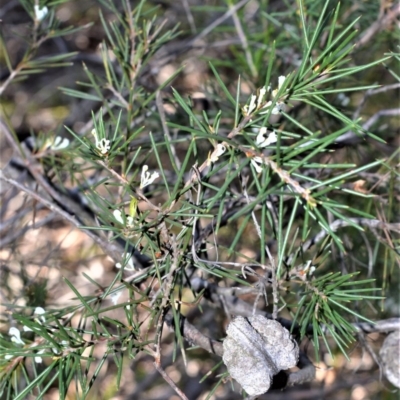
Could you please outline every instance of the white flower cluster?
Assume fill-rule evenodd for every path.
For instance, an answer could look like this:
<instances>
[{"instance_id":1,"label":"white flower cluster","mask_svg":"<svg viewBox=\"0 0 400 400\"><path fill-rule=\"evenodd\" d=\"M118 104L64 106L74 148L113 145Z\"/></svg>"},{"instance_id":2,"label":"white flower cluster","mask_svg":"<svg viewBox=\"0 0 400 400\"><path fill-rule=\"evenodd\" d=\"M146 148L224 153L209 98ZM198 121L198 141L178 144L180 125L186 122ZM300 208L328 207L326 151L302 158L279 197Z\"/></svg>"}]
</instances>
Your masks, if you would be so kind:
<instances>
[{"instance_id":1,"label":"white flower cluster","mask_svg":"<svg viewBox=\"0 0 400 400\"><path fill-rule=\"evenodd\" d=\"M277 142L277 136L275 131L274 130L267 136L266 136L268 132L266 127L262 127L259 132L256 138L256 143L258 147L263 148L269 146L269 145Z\"/></svg>"},{"instance_id":2,"label":"white flower cluster","mask_svg":"<svg viewBox=\"0 0 400 400\"><path fill-rule=\"evenodd\" d=\"M280 76L278 79L278 88L272 91L272 97L275 98L280 90L286 78L285 76ZM283 110L284 110L284 103L279 101L277 101L271 113L273 114L277 114ZM265 104L264 108L268 108L271 106L272 102L273 101L269 101ZM267 112L262 112L265 113Z\"/></svg>"},{"instance_id":3,"label":"white flower cluster","mask_svg":"<svg viewBox=\"0 0 400 400\"><path fill-rule=\"evenodd\" d=\"M15 344L24 346L25 342L21 338L21 333L19 329L15 327L11 327L9 330L10 340ZM34 319L38 324L42 325L46 322L46 318L44 317L45 311L42 307L37 307L34 311L35 318ZM36 355L33 360L37 363L42 363L42 358L38 355L46 353L46 349L42 349L37 351ZM27 326L23 326L23 331L26 332L33 330ZM14 355L11 354L4 357L7 360L14 358ZM53 352L56 354L59 353L57 349L53 348ZM63 341L60 343L64 345L68 344L67 341Z\"/></svg>"},{"instance_id":4,"label":"white flower cluster","mask_svg":"<svg viewBox=\"0 0 400 400\"><path fill-rule=\"evenodd\" d=\"M134 220L132 216L126 216L125 214L125 220L121 211L117 209L118 210L114 210L113 213L115 220L122 225L128 228L133 228L134 226Z\"/></svg>"},{"instance_id":5,"label":"white flower cluster","mask_svg":"<svg viewBox=\"0 0 400 400\"><path fill-rule=\"evenodd\" d=\"M134 222L134 216L130 215L123 214L119 209L113 210L113 215L116 221L125 227L129 229L133 229L135 225ZM135 271L136 269L133 260L132 254L122 254L122 257L125 271ZM118 300L119 295L115 294L115 296L110 296L115 305ZM121 269L123 264L120 263L116 263L115 268ZM129 233L126 235L129 236Z\"/></svg>"},{"instance_id":6,"label":"white flower cluster","mask_svg":"<svg viewBox=\"0 0 400 400\"><path fill-rule=\"evenodd\" d=\"M91 133L95 138L95 143L96 147L103 156L107 155L111 147L110 140L103 138L99 140L98 135L98 134L95 129L92 129Z\"/></svg>"},{"instance_id":7,"label":"white flower cluster","mask_svg":"<svg viewBox=\"0 0 400 400\"><path fill-rule=\"evenodd\" d=\"M157 172L153 172L151 175L148 171L148 166L146 165L144 165L142 169L141 178L140 189L142 189L147 186L151 184L158 178L159 178L159 173Z\"/></svg>"},{"instance_id":8,"label":"white flower cluster","mask_svg":"<svg viewBox=\"0 0 400 400\"><path fill-rule=\"evenodd\" d=\"M264 85L259 91L259 96L253 95L252 94L249 105L245 105L243 109L246 116L251 115L255 111L260 109L264 110L259 114L264 114L268 113L271 106L273 102L270 99L266 104L262 105L266 94L270 89L270 87L266 88ZM280 90L286 78L285 76L280 76L278 79L278 88L272 91L271 95L274 99ZM284 103L281 101L277 101L274 106L271 112L273 114L277 114L284 110Z\"/></svg>"},{"instance_id":9,"label":"white flower cluster","mask_svg":"<svg viewBox=\"0 0 400 400\"><path fill-rule=\"evenodd\" d=\"M256 138L256 143L258 147L263 148L277 142L277 136L275 131L274 130L267 135L268 132L266 127L262 127L259 132ZM251 158L251 162L257 173L261 173L262 171L262 167L264 164L262 157L256 156Z\"/></svg>"}]
</instances>

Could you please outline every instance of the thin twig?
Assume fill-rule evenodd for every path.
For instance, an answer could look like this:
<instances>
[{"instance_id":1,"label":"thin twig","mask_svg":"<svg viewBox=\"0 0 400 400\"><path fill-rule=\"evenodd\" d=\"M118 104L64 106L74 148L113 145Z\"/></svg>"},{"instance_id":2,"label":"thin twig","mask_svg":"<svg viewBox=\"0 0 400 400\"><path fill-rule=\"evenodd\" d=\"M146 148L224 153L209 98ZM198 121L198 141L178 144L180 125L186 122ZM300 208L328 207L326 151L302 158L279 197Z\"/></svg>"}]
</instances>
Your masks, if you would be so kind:
<instances>
[{"instance_id":1,"label":"thin twig","mask_svg":"<svg viewBox=\"0 0 400 400\"><path fill-rule=\"evenodd\" d=\"M352 145L362 141L367 137L367 132L370 128L376 121L382 117L387 117L396 116L400 115L400 107L395 109L389 109L381 110L377 112L372 116L364 123L362 125L364 132L360 133L356 133L353 131L349 131L341 135L335 139L335 143L339 144L343 144Z\"/></svg>"},{"instance_id":2,"label":"thin twig","mask_svg":"<svg viewBox=\"0 0 400 400\"><path fill-rule=\"evenodd\" d=\"M366 45L371 39L375 37L378 32L379 31L385 28L389 25L396 20L396 19L400 14L400 3L396 3L398 4L393 5L391 9L387 13L386 15L382 15L367 29L360 35L360 39L356 43L355 47L357 48Z\"/></svg>"},{"instance_id":3,"label":"thin twig","mask_svg":"<svg viewBox=\"0 0 400 400\"><path fill-rule=\"evenodd\" d=\"M15 232L9 234L2 240L0 240L0 248L2 248L12 242L16 240L30 230L35 230L43 226L47 225L47 224L55 219L56 213L52 212L50 214L38 221L36 221L23 227L23 228Z\"/></svg>"},{"instance_id":4,"label":"thin twig","mask_svg":"<svg viewBox=\"0 0 400 400\"><path fill-rule=\"evenodd\" d=\"M244 32L239 18L237 14L237 10L234 10L232 14L232 18L241 43L244 51L247 62L253 78L257 78L258 74L258 72L254 64L252 56L252 53L250 52L246 36ZM231 3L229 3L229 8L232 9L233 7Z\"/></svg>"},{"instance_id":5,"label":"thin twig","mask_svg":"<svg viewBox=\"0 0 400 400\"><path fill-rule=\"evenodd\" d=\"M180 390L169 376L164 370L161 365L161 363L159 363L156 361L153 363L158 372L160 373L163 378L171 387L177 394L182 400L189 400L184 393Z\"/></svg>"},{"instance_id":6,"label":"thin twig","mask_svg":"<svg viewBox=\"0 0 400 400\"><path fill-rule=\"evenodd\" d=\"M357 225L365 226L371 229L385 229L396 232L400 232L400 223L387 223L383 221L377 219L359 218L349 218L346 220L341 220L339 219L332 222L329 226L329 230L333 232L340 228ZM311 239L304 243L298 251L303 252L303 253L310 249L314 245L318 243L326 237L330 233L326 230L322 230ZM294 258L296 254L291 254L288 258L287 263L290 265Z\"/></svg>"},{"instance_id":7,"label":"thin twig","mask_svg":"<svg viewBox=\"0 0 400 400\"><path fill-rule=\"evenodd\" d=\"M190 9L190 7L187 0L181 0L184 8L189 25L191 29L192 34L195 34L197 30L196 27L194 19Z\"/></svg>"},{"instance_id":8,"label":"thin twig","mask_svg":"<svg viewBox=\"0 0 400 400\"><path fill-rule=\"evenodd\" d=\"M167 303L169 301L170 291L173 288L170 286L168 286L169 292L163 294L163 298L161 307L161 316L158 321L157 325L156 336L156 348L154 365L157 370L162 376L164 379L178 395L182 400L188 400L184 393L180 390L164 370L161 365L161 340L163 327L163 323L165 318Z\"/></svg>"},{"instance_id":9,"label":"thin twig","mask_svg":"<svg viewBox=\"0 0 400 400\"><path fill-rule=\"evenodd\" d=\"M111 91L116 98L120 101L128 112L131 107L131 106L121 94L121 93L114 88L111 84L108 84L104 87L107 89Z\"/></svg>"},{"instance_id":10,"label":"thin twig","mask_svg":"<svg viewBox=\"0 0 400 400\"><path fill-rule=\"evenodd\" d=\"M185 339L192 345L198 346L202 348L208 352L216 355L222 357L223 353L223 346L221 342L210 338L201 333L201 332L186 320L185 318L181 317L183 319L182 328L182 334ZM173 317L169 313L165 318L165 322L171 331L174 331Z\"/></svg>"},{"instance_id":11,"label":"thin twig","mask_svg":"<svg viewBox=\"0 0 400 400\"><path fill-rule=\"evenodd\" d=\"M31 197L39 202L68 221L73 225L82 230L97 244L102 248L105 253L117 261L122 261L121 250L119 246L115 244L108 242L108 240L104 240L95 234L93 231L82 228L81 223L75 218L55 204L52 201L48 200L27 188L18 182L5 176L4 175L2 170L0 170L0 179L12 185L17 188L26 193Z\"/></svg>"},{"instance_id":12,"label":"thin twig","mask_svg":"<svg viewBox=\"0 0 400 400\"><path fill-rule=\"evenodd\" d=\"M377 94L391 90L399 89L400 87L400 83L395 83L397 84L386 85L376 88L367 90L364 94L364 95L357 108L353 114L352 118L353 120L357 120L366 102L369 97Z\"/></svg>"},{"instance_id":13,"label":"thin twig","mask_svg":"<svg viewBox=\"0 0 400 400\"><path fill-rule=\"evenodd\" d=\"M177 155L176 149L171 136L170 133L166 120L165 112L164 109L160 92L161 91L157 91L156 96L156 104L158 112L161 122L164 134L167 137L171 151L172 155L173 155L176 166L180 171L182 167L179 157Z\"/></svg>"},{"instance_id":14,"label":"thin twig","mask_svg":"<svg viewBox=\"0 0 400 400\"><path fill-rule=\"evenodd\" d=\"M226 19L230 18L230 17L247 3L251 0L242 0L230 9L208 26L198 35L189 41L188 46L190 46L197 41L204 38L218 26L223 23Z\"/></svg>"},{"instance_id":15,"label":"thin twig","mask_svg":"<svg viewBox=\"0 0 400 400\"><path fill-rule=\"evenodd\" d=\"M310 361L305 353L300 352L299 356L299 360L297 364L299 371L291 372L288 375L287 386L291 386L313 381L315 378L316 369L312 362Z\"/></svg>"}]
</instances>

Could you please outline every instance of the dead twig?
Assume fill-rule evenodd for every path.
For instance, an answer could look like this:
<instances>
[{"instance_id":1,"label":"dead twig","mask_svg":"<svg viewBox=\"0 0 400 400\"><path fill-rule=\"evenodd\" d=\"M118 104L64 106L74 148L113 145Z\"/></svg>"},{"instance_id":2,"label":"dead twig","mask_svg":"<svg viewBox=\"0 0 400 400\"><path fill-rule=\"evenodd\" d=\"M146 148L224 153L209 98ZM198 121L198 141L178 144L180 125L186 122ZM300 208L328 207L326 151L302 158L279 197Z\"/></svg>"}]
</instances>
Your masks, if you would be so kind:
<instances>
[{"instance_id":1,"label":"dead twig","mask_svg":"<svg viewBox=\"0 0 400 400\"><path fill-rule=\"evenodd\" d=\"M88 230L83 229L78 219L62 209L51 201L41 196L37 193L27 188L20 183L12 179L8 178L4 176L3 171L0 170L0 179L14 186L42 204L69 222L74 226L82 230L97 244L102 248L104 252L115 260L120 262L122 261L121 250L117 244L111 243L107 240L101 238L94 233L94 231Z\"/></svg>"},{"instance_id":2,"label":"dead twig","mask_svg":"<svg viewBox=\"0 0 400 400\"><path fill-rule=\"evenodd\" d=\"M370 229L385 229L399 233L400 231L400 223L387 223L383 221L377 219L359 218L349 218L346 220L337 220L333 221L330 225L330 231L335 232L337 229L345 227L358 225L367 227ZM316 235L311 239L305 242L296 252L305 252L325 238L329 234L326 230L322 230ZM295 256L295 253L289 256L286 263L290 266Z\"/></svg>"},{"instance_id":3,"label":"dead twig","mask_svg":"<svg viewBox=\"0 0 400 400\"><path fill-rule=\"evenodd\" d=\"M380 16L377 21L376 21L366 30L360 35L360 39L356 42L355 47L358 48L365 45L380 31L387 28L391 23L395 21L400 14L400 3L397 3L390 8L387 13Z\"/></svg>"}]
</instances>

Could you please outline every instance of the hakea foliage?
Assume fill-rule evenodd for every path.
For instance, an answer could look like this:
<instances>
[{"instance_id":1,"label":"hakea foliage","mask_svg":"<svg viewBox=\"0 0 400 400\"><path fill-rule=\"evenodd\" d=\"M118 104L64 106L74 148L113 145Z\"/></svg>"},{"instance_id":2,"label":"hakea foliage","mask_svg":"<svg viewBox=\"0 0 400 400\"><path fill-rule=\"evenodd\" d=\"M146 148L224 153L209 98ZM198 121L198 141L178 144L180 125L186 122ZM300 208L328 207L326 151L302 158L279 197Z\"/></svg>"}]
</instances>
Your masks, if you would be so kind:
<instances>
[{"instance_id":1,"label":"hakea foliage","mask_svg":"<svg viewBox=\"0 0 400 400\"><path fill-rule=\"evenodd\" d=\"M254 287L268 300L272 294L274 315L286 307L299 330L299 337L311 336L318 356L321 340L331 349L327 336L345 353L354 336L351 319L367 319L348 304L379 299L372 279L359 279L357 274L327 273L323 270L334 263L332 246L344 252L344 245L331 221L332 217L359 231L363 229L352 217L372 218L358 206L351 207L344 195L363 201L370 198L369 194L350 189L349 182L358 174L383 165L380 160L360 166L344 162L329 163L326 156L338 138L350 131L379 140L373 133L368 131L333 104L347 77L384 62L389 56L362 66L346 66L355 35L353 23L337 32L338 9L329 11L327 1L317 2L321 10L320 19L305 21L306 4L299 2L299 14L292 12L293 25L301 27L301 36L295 43L303 57L296 66L287 66L288 71L279 71L275 49L286 44L278 42L270 46L267 68L257 71L262 82L247 81L245 86L238 76L237 90L218 73L217 60L210 65L215 83L213 98L217 99L219 111L199 114L188 99L173 88L167 92L179 118L165 117L162 94L179 72L150 93L142 83L144 75L153 68L150 62L159 49L177 36L174 30L165 32L142 1L133 11L129 1L123 1L123 15L112 0L103 2L116 17L110 24L101 16L106 38L100 49L105 74L95 74L85 65L87 80L82 90L62 89L68 95L95 103L97 107L82 132L69 131L72 140L53 135L40 143L34 156L46 165L51 165L59 176L78 184L84 196L84 207L93 213L92 225L79 224L86 231L101 231L105 251L115 262L115 278L106 288L85 274L86 279L97 288L96 295L85 296L69 281L65 280L77 303L62 310L36 309L27 308L15 313L10 330L0 338L0 395L21 399L31 393L44 395L48 380L59 378L60 398L66 398L69 384L74 380L83 397L87 396L108 357L113 357L118 370L117 385L121 379L124 353L133 358L143 350L160 362L163 319L168 312L173 315L177 343L186 362L180 316L185 288L195 293L191 280L192 273L215 279L222 289L232 285L251 286L249 275L260 281ZM54 2L44 8L24 1L37 34L49 20L54 28ZM322 132L309 116L318 113L331 122L325 124L331 131ZM27 383L23 390L13 383L22 370ZM96 361L93 348L105 345L104 358ZM33 360L33 378L24 363L29 358ZM326 239L320 243L311 239L321 231ZM360 91L374 87L359 85L346 91ZM196 307L204 295L201 291L191 305ZM325 48L319 49L318 44L322 37L326 39ZM224 235L224 226L230 227L229 241ZM301 105L305 113L294 113L295 107ZM20 68L38 67L33 61ZM252 345L243 337L247 350ZM146 312L146 318L139 318L139 312ZM43 369L36 368L41 361Z\"/></svg>"}]
</instances>

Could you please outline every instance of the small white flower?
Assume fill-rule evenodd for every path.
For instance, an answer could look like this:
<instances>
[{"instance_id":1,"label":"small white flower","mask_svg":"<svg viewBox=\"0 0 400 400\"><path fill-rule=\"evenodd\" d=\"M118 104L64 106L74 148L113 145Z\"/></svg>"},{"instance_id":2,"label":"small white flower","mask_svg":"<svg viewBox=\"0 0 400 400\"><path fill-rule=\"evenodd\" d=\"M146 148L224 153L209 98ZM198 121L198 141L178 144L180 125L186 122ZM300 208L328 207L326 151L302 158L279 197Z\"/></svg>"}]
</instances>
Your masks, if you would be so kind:
<instances>
[{"instance_id":1,"label":"small white flower","mask_svg":"<svg viewBox=\"0 0 400 400\"><path fill-rule=\"evenodd\" d=\"M118 292L111 294L110 297L113 304L116 305L118 302L120 295L121 297L122 291L118 291Z\"/></svg>"},{"instance_id":2,"label":"small white flower","mask_svg":"<svg viewBox=\"0 0 400 400\"><path fill-rule=\"evenodd\" d=\"M251 162L255 169L257 173L261 173L262 171L262 167L257 163L255 162L257 161L251 160Z\"/></svg>"},{"instance_id":3,"label":"small white flower","mask_svg":"<svg viewBox=\"0 0 400 400\"><path fill-rule=\"evenodd\" d=\"M127 255L127 257L124 261L125 267L124 269L130 271L135 271L136 269L134 265L132 255ZM118 269L120 269L122 268L122 264L120 263L116 263L115 267ZM124 258L124 254L122 254L123 259Z\"/></svg>"},{"instance_id":4,"label":"small white flower","mask_svg":"<svg viewBox=\"0 0 400 400\"><path fill-rule=\"evenodd\" d=\"M257 101L257 109L260 108L262 102L267 91L267 90L264 85L264 87L261 88L259 94Z\"/></svg>"},{"instance_id":5,"label":"small white flower","mask_svg":"<svg viewBox=\"0 0 400 400\"><path fill-rule=\"evenodd\" d=\"M4 358L5 360L9 360L13 358L15 356L11 355L5 355Z\"/></svg>"},{"instance_id":6,"label":"small white flower","mask_svg":"<svg viewBox=\"0 0 400 400\"><path fill-rule=\"evenodd\" d=\"M110 140L103 138L96 144L97 149L104 155L105 154L107 154L111 147L110 142Z\"/></svg>"},{"instance_id":7,"label":"small white flower","mask_svg":"<svg viewBox=\"0 0 400 400\"><path fill-rule=\"evenodd\" d=\"M275 115L280 113L281 111L285 111L285 106L283 102L277 101L271 112L271 114ZM259 114L264 114L268 113L268 110L272 104L272 101L268 101L263 107L264 110L264 108L268 109L265 111L263 111Z\"/></svg>"},{"instance_id":8,"label":"small white flower","mask_svg":"<svg viewBox=\"0 0 400 400\"><path fill-rule=\"evenodd\" d=\"M42 7L40 7L40 5L35 4L34 7L35 19L38 21L42 21L48 13L48 9L46 6Z\"/></svg>"},{"instance_id":9,"label":"small white flower","mask_svg":"<svg viewBox=\"0 0 400 400\"><path fill-rule=\"evenodd\" d=\"M284 102L280 101L277 101L270 113L275 115L280 113L281 111L285 111L285 106ZM271 94L272 98L275 98L285 81L286 77L281 75L278 79L278 88L274 90L273 90ZM272 103L272 101L268 101L262 108L268 109L265 111L263 111L259 114L265 114L269 112L269 108L271 107ZM268 86L268 90L270 90L270 86Z\"/></svg>"},{"instance_id":10,"label":"small white flower","mask_svg":"<svg viewBox=\"0 0 400 400\"><path fill-rule=\"evenodd\" d=\"M69 342L66 340L62 340L59 344L63 346L64 348L68 348L69 346ZM53 348L50 349L52 350L54 354L58 354L61 352L58 349L53 347Z\"/></svg>"},{"instance_id":11,"label":"small white flower","mask_svg":"<svg viewBox=\"0 0 400 400\"><path fill-rule=\"evenodd\" d=\"M263 169L262 167L264 164L264 160L260 157L254 157L251 159L251 163L252 163L255 170L256 170L257 174L261 173Z\"/></svg>"},{"instance_id":12,"label":"small white flower","mask_svg":"<svg viewBox=\"0 0 400 400\"><path fill-rule=\"evenodd\" d=\"M126 219L126 224L127 228L133 228L134 226L134 220L132 216L127 216Z\"/></svg>"},{"instance_id":13,"label":"small white flower","mask_svg":"<svg viewBox=\"0 0 400 400\"><path fill-rule=\"evenodd\" d=\"M113 214L116 221L123 225L124 224L124 220L123 220L121 211L117 209L113 211Z\"/></svg>"},{"instance_id":14,"label":"small white flower","mask_svg":"<svg viewBox=\"0 0 400 400\"><path fill-rule=\"evenodd\" d=\"M127 261L125 268L128 270L132 270L132 271L136 270L136 269L133 262L132 256L130 255Z\"/></svg>"},{"instance_id":15,"label":"small white flower","mask_svg":"<svg viewBox=\"0 0 400 400\"><path fill-rule=\"evenodd\" d=\"M275 115L281 113L279 112L285 111L285 104L282 102L278 101L273 108L271 113Z\"/></svg>"},{"instance_id":16,"label":"small white flower","mask_svg":"<svg viewBox=\"0 0 400 400\"><path fill-rule=\"evenodd\" d=\"M278 81L278 88L272 91L272 97L276 97L276 96L284 83L284 82L286 78L285 76L279 76Z\"/></svg>"},{"instance_id":17,"label":"small white flower","mask_svg":"<svg viewBox=\"0 0 400 400\"><path fill-rule=\"evenodd\" d=\"M51 146L50 145L51 149L56 151L64 149L68 147L70 143L69 139L60 137L61 136L57 136Z\"/></svg>"},{"instance_id":18,"label":"small white flower","mask_svg":"<svg viewBox=\"0 0 400 400\"><path fill-rule=\"evenodd\" d=\"M263 107L263 108L267 108L267 109L272 105L272 101L268 101ZM268 112L266 111L264 111L259 114L264 114Z\"/></svg>"},{"instance_id":19,"label":"small white flower","mask_svg":"<svg viewBox=\"0 0 400 400\"><path fill-rule=\"evenodd\" d=\"M36 315L40 315L45 314L46 311L41 307L36 307L34 313ZM46 320L44 316L41 316L37 319L36 319L40 324L40 319L44 324L46 321Z\"/></svg>"},{"instance_id":20,"label":"small white flower","mask_svg":"<svg viewBox=\"0 0 400 400\"><path fill-rule=\"evenodd\" d=\"M256 95L252 95L251 98L249 105L244 106L244 108L246 115L250 115L256 108L256 101L257 97Z\"/></svg>"},{"instance_id":21,"label":"small white flower","mask_svg":"<svg viewBox=\"0 0 400 400\"><path fill-rule=\"evenodd\" d=\"M103 155L107 154L111 147L110 142L110 140L103 138L100 140L99 141L98 134L95 129L92 129L91 133L95 138L95 145L96 147L100 152Z\"/></svg>"},{"instance_id":22,"label":"small white flower","mask_svg":"<svg viewBox=\"0 0 400 400\"><path fill-rule=\"evenodd\" d=\"M142 169L140 189L142 189L147 186L153 183L155 179L156 179L159 177L159 173L157 172L153 172L151 175L148 171L148 166L146 165L144 165Z\"/></svg>"},{"instance_id":23,"label":"small white flower","mask_svg":"<svg viewBox=\"0 0 400 400\"><path fill-rule=\"evenodd\" d=\"M260 128L259 132L256 138L256 142L257 146L260 146L263 142L265 139L265 135L267 132L267 128L265 127L261 127L263 128Z\"/></svg>"},{"instance_id":24,"label":"small white flower","mask_svg":"<svg viewBox=\"0 0 400 400\"><path fill-rule=\"evenodd\" d=\"M226 146L220 143L220 144L217 145L213 152L209 157L207 161L208 165L213 162L214 163L218 160L221 155L225 153L226 149Z\"/></svg>"},{"instance_id":25,"label":"small white flower","mask_svg":"<svg viewBox=\"0 0 400 400\"><path fill-rule=\"evenodd\" d=\"M280 89L282 86L286 78L285 76L279 76L278 81L278 88Z\"/></svg>"},{"instance_id":26,"label":"small white flower","mask_svg":"<svg viewBox=\"0 0 400 400\"><path fill-rule=\"evenodd\" d=\"M258 147L266 147L273 143L277 142L277 136L275 132L276 131L272 131L267 138L265 137L267 133L267 129L266 127L262 127L259 132L256 139L256 143Z\"/></svg>"},{"instance_id":27,"label":"small white flower","mask_svg":"<svg viewBox=\"0 0 400 400\"><path fill-rule=\"evenodd\" d=\"M121 224L126 226L128 228L134 228L134 218L131 216L125 216L125 223L122 216L122 212L119 210L117 209L113 211L113 213L115 220Z\"/></svg>"},{"instance_id":28,"label":"small white flower","mask_svg":"<svg viewBox=\"0 0 400 400\"><path fill-rule=\"evenodd\" d=\"M262 158L257 156L251 159L251 163L255 169L257 173L261 173L263 170L262 166L264 165L264 162Z\"/></svg>"},{"instance_id":29,"label":"small white flower","mask_svg":"<svg viewBox=\"0 0 400 400\"><path fill-rule=\"evenodd\" d=\"M46 318L43 316L40 315L45 314L46 311L41 307L36 307L34 311L34 315L36 315L40 316L34 319L37 323L41 324L46 322ZM28 332L33 330L27 326L23 326L23 331Z\"/></svg>"},{"instance_id":30,"label":"small white flower","mask_svg":"<svg viewBox=\"0 0 400 400\"><path fill-rule=\"evenodd\" d=\"M35 356L34 359L35 362L38 363L42 363L42 358L39 356ZM43 349L39 351L38 350L37 354L41 354L45 353L45 351L47 350Z\"/></svg>"},{"instance_id":31,"label":"small white flower","mask_svg":"<svg viewBox=\"0 0 400 400\"><path fill-rule=\"evenodd\" d=\"M254 110L256 106L255 102L257 97L255 96L257 95L252 95L251 98L248 110L248 114L251 114Z\"/></svg>"},{"instance_id":32,"label":"small white flower","mask_svg":"<svg viewBox=\"0 0 400 400\"><path fill-rule=\"evenodd\" d=\"M15 327L11 327L9 330L9 334L11 337L11 341L17 344L21 344L23 345L25 344L21 337L20 331L16 328Z\"/></svg>"}]
</instances>

